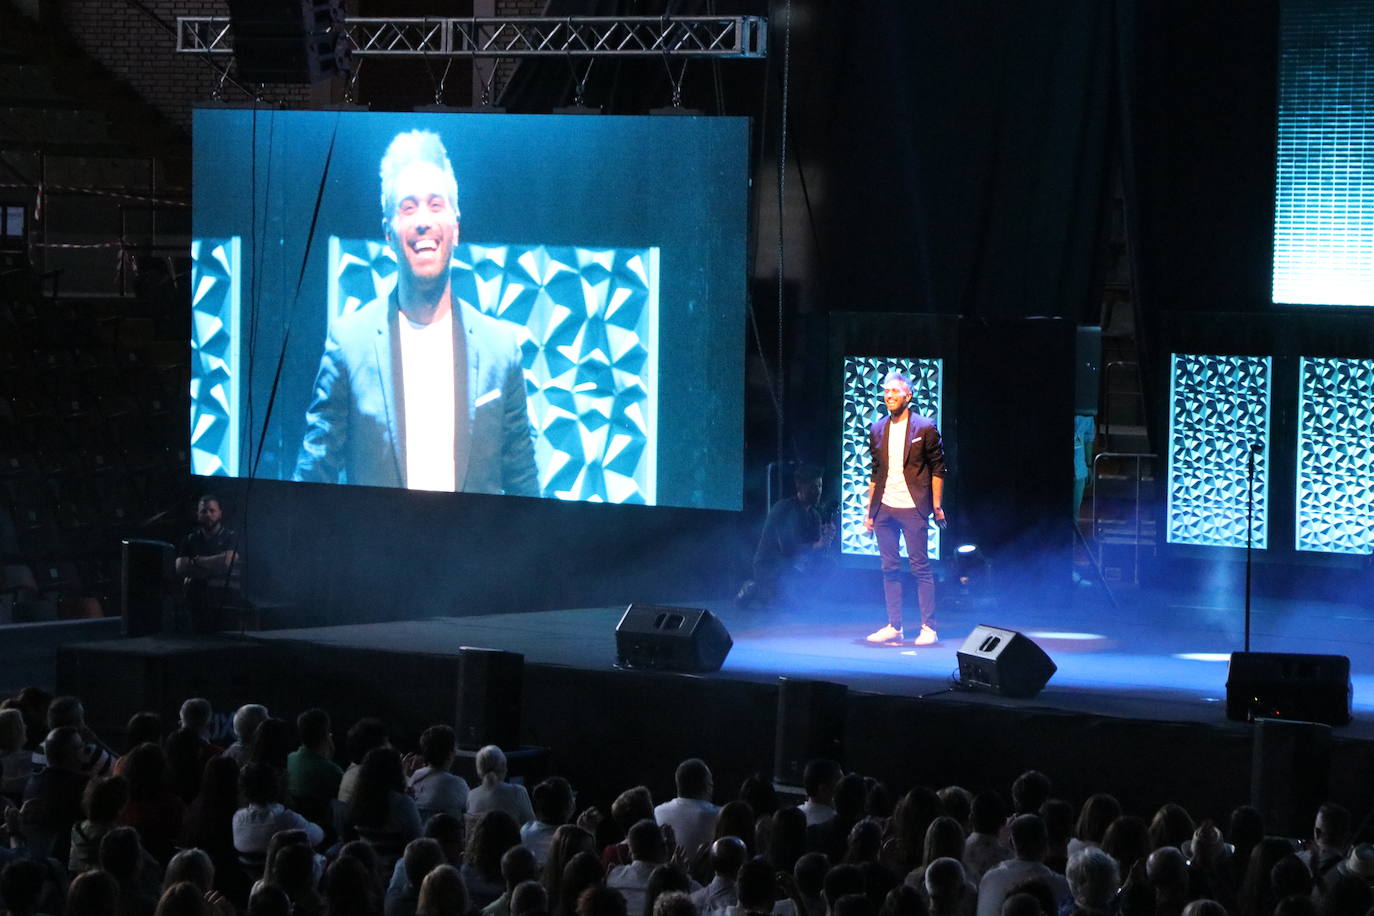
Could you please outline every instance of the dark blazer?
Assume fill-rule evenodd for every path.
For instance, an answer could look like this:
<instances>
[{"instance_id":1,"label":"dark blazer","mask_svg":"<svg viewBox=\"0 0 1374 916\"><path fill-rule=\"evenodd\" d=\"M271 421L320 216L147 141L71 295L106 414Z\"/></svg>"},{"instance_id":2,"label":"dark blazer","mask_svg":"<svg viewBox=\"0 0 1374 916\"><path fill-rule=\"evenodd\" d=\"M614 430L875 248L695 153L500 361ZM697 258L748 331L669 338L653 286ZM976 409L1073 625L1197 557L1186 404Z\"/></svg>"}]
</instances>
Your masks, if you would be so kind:
<instances>
[{"instance_id":1,"label":"dark blazer","mask_svg":"<svg viewBox=\"0 0 1374 916\"><path fill-rule=\"evenodd\" d=\"M931 477L945 478L946 464L941 436L933 420L916 414L908 409L907 438L904 456L903 475L916 508L928 517L933 511ZM868 509L868 516L875 517L881 504L888 470L888 430L891 418L889 414L877 420L870 426L869 441L873 490Z\"/></svg>"},{"instance_id":2,"label":"dark blazer","mask_svg":"<svg viewBox=\"0 0 1374 916\"><path fill-rule=\"evenodd\" d=\"M322 357L306 419L307 425L292 480L393 487L406 487L405 420L397 293L374 301L335 321ZM455 406L455 480L458 491L540 496L519 347L510 329L455 296L453 309Z\"/></svg>"}]
</instances>

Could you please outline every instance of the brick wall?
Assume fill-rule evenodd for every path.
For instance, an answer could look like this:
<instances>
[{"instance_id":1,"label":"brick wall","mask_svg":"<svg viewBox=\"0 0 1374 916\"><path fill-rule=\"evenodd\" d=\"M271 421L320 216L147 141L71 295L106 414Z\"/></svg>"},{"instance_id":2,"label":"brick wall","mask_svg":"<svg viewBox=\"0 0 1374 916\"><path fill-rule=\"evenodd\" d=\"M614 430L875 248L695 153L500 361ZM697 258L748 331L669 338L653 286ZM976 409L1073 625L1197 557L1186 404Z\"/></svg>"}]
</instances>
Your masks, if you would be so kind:
<instances>
[{"instance_id":1,"label":"brick wall","mask_svg":"<svg viewBox=\"0 0 1374 916\"><path fill-rule=\"evenodd\" d=\"M60 7L64 24L83 50L116 76L124 80L171 121L189 129L192 106L209 99L217 81L216 70L194 55L176 53L176 37L151 17L120 0L61 0ZM228 16L226 0L145 0L144 6L173 29L178 16ZM318 102L328 102L331 87L265 86L264 97L269 103L284 102L292 107L305 107L323 93ZM227 86L226 100L245 100L249 97ZM230 58L218 55L216 61L221 69Z\"/></svg>"}]
</instances>

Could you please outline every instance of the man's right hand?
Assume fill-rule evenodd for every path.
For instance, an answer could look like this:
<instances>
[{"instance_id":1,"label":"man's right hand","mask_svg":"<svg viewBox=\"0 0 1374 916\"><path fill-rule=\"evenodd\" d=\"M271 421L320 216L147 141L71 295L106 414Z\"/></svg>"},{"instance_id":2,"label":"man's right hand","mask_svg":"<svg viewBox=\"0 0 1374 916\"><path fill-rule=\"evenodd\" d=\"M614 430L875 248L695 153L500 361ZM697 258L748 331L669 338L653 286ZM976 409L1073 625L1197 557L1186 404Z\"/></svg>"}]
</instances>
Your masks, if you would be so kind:
<instances>
[{"instance_id":1,"label":"man's right hand","mask_svg":"<svg viewBox=\"0 0 1374 916\"><path fill-rule=\"evenodd\" d=\"M864 526L865 530L871 533L874 528L874 524L873 517L866 515L864 521Z\"/></svg>"}]
</instances>

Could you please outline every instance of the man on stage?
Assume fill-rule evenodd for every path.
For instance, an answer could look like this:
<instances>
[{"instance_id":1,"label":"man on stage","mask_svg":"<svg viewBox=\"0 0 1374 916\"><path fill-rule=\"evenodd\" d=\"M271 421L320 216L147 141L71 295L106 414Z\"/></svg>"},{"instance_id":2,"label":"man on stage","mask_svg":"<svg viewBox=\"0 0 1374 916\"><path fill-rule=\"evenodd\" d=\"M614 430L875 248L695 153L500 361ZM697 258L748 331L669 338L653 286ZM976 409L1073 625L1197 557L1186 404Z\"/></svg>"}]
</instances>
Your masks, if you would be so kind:
<instances>
[{"instance_id":1,"label":"man on stage","mask_svg":"<svg viewBox=\"0 0 1374 916\"><path fill-rule=\"evenodd\" d=\"M890 414L872 423L869 438L872 467L865 528L876 535L880 553L888 624L866 638L871 643L900 643L904 638L902 615L902 581L900 539L905 539L911 570L917 582L922 625L913 643L918 647L937 643L934 581L928 558L928 519L933 515L938 525L944 528L943 487L946 468L941 436L933 420L913 413L909 408L913 390L909 377L895 370L884 378L884 401Z\"/></svg>"}]
</instances>

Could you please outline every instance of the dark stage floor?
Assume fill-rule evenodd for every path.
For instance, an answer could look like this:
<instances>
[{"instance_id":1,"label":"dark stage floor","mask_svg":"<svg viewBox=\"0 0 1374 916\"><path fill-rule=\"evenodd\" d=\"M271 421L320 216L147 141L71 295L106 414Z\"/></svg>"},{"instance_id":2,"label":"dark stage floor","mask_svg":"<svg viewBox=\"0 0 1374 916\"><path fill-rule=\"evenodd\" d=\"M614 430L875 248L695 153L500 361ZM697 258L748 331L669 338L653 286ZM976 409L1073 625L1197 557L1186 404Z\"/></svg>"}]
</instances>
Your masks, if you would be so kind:
<instances>
[{"instance_id":1,"label":"dark stage floor","mask_svg":"<svg viewBox=\"0 0 1374 916\"><path fill-rule=\"evenodd\" d=\"M1054 607L994 598L947 603L940 630L942 642L929 648L870 646L862 637L884 621L877 603L808 602L770 611L743 611L726 602L679 601L681 606L710 608L723 620L735 644L719 674L693 676L767 682L783 675L838 681L859 692L914 697L940 691L944 701L1038 707L1116 717L1225 725L1224 702L1228 653L1242 647L1242 605L1232 598L1136 592L1107 601L1099 590L1085 587ZM611 669L615 658L614 629L624 607L603 607L271 631L254 634L257 639L423 654L454 654L461 645L520 651L530 663L596 670ZM1325 601L1296 602L1258 598L1253 603L1252 650L1348 655L1352 664L1355 721L1337 732L1351 738L1374 738L1374 611L1353 604ZM959 645L978 622L1024 631L1048 652L1060 669L1037 699L1021 701L962 691L948 692Z\"/></svg>"}]
</instances>

